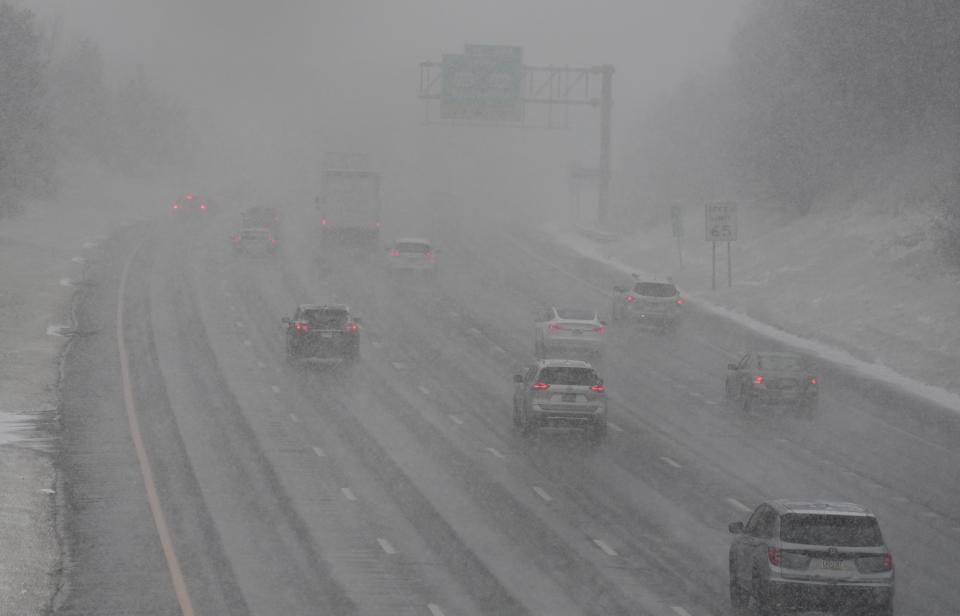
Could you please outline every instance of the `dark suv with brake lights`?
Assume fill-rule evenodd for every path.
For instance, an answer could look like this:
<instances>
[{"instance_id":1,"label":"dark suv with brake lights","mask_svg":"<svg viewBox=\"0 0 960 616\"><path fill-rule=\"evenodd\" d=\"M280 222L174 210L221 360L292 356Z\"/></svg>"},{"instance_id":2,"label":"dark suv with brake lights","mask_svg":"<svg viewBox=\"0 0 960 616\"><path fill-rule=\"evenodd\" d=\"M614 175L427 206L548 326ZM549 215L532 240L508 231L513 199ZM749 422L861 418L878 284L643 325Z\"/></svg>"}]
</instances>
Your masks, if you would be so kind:
<instances>
[{"instance_id":1,"label":"dark suv with brake lights","mask_svg":"<svg viewBox=\"0 0 960 616\"><path fill-rule=\"evenodd\" d=\"M347 360L359 358L359 319L352 317L348 307L343 305L325 305L301 304L297 309L293 318L285 318L281 321L287 325L286 334L286 347L287 357L291 359L318 358L341 358Z\"/></svg>"},{"instance_id":2,"label":"dark suv with brake lights","mask_svg":"<svg viewBox=\"0 0 960 616\"><path fill-rule=\"evenodd\" d=\"M801 356L793 353L777 352L751 352L745 354L737 364L728 364L728 371L725 381L725 391L727 400L741 402L744 411L750 412L754 407L765 405L789 405L796 408L809 417L813 415L818 407L819 391L819 383L807 361Z\"/></svg>"},{"instance_id":3,"label":"dark suv with brake lights","mask_svg":"<svg viewBox=\"0 0 960 616\"><path fill-rule=\"evenodd\" d=\"M682 316L682 308L684 301L680 296L677 287L671 282L663 282L641 281L634 275L637 280L631 287L621 286L614 287L611 317L613 321L629 320L637 324L651 327L670 333L676 329Z\"/></svg>"},{"instance_id":4,"label":"dark suv with brake lights","mask_svg":"<svg viewBox=\"0 0 960 616\"><path fill-rule=\"evenodd\" d=\"M893 558L885 544L876 517L864 507L852 503L807 501L781 499L767 502L757 507L746 524L736 522L729 525L730 532L736 535L729 552L729 579L731 603L736 614L744 614L752 603L757 616L771 616L788 609L821 610L840 610L879 616L893 616L894 578Z\"/></svg>"},{"instance_id":5,"label":"dark suv with brake lights","mask_svg":"<svg viewBox=\"0 0 960 616\"><path fill-rule=\"evenodd\" d=\"M607 398L603 382L589 362L571 360L545 359L539 361L525 372L514 376L515 387L513 411L513 424L524 436L541 427L580 427L586 429L592 440L601 441L607 433Z\"/></svg>"}]
</instances>

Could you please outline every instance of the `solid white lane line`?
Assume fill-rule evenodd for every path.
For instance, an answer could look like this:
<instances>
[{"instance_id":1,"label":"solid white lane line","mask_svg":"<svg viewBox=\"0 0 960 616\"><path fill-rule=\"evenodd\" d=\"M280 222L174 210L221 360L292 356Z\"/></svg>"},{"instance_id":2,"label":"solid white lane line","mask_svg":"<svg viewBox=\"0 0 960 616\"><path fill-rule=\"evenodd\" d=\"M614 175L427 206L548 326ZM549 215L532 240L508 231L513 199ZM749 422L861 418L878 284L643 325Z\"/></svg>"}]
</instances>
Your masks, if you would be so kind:
<instances>
[{"instance_id":1,"label":"solid white lane line","mask_svg":"<svg viewBox=\"0 0 960 616\"><path fill-rule=\"evenodd\" d=\"M602 540L598 539L593 539L593 542L603 551L610 556L618 556L618 553Z\"/></svg>"},{"instance_id":2,"label":"solid white lane line","mask_svg":"<svg viewBox=\"0 0 960 616\"><path fill-rule=\"evenodd\" d=\"M668 457L664 456L660 457L660 459L669 465L673 467L678 469L683 467L680 464Z\"/></svg>"},{"instance_id":3,"label":"solid white lane line","mask_svg":"<svg viewBox=\"0 0 960 616\"><path fill-rule=\"evenodd\" d=\"M463 420L458 417L455 415L449 415L449 418L455 423L459 425L463 425Z\"/></svg>"},{"instance_id":4,"label":"solid white lane line","mask_svg":"<svg viewBox=\"0 0 960 616\"><path fill-rule=\"evenodd\" d=\"M502 459L506 458L503 454L496 449L488 446L487 451L488 451L496 457Z\"/></svg>"},{"instance_id":5,"label":"solid white lane line","mask_svg":"<svg viewBox=\"0 0 960 616\"><path fill-rule=\"evenodd\" d=\"M444 612L435 604L431 603L427 606L432 616L445 616Z\"/></svg>"},{"instance_id":6,"label":"solid white lane line","mask_svg":"<svg viewBox=\"0 0 960 616\"><path fill-rule=\"evenodd\" d=\"M290 412L289 416L291 420L295 423L300 423L300 418L295 414Z\"/></svg>"},{"instance_id":7,"label":"solid white lane line","mask_svg":"<svg viewBox=\"0 0 960 616\"><path fill-rule=\"evenodd\" d=\"M273 393L278 394L280 393L280 389L277 385L273 385L272 384L271 389L273 392Z\"/></svg>"},{"instance_id":8,"label":"solid white lane line","mask_svg":"<svg viewBox=\"0 0 960 616\"><path fill-rule=\"evenodd\" d=\"M394 547L385 539L377 538L377 542L386 554L392 555L397 553Z\"/></svg>"},{"instance_id":9,"label":"solid white lane line","mask_svg":"<svg viewBox=\"0 0 960 616\"><path fill-rule=\"evenodd\" d=\"M498 345L494 345L493 347L494 351L495 351L500 354L506 354L506 351Z\"/></svg>"},{"instance_id":10,"label":"solid white lane line","mask_svg":"<svg viewBox=\"0 0 960 616\"><path fill-rule=\"evenodd\" d=\"M350 501L356 501L356 497L350 488L344 487L340 489L346 499Z\"/></svg>"},{"instance_id":11,"label":"solid white lane line","mask_svg":"<svg viewBox=\"0 0 960 616\"><path fill-rule=\"evenodd\" d=\"M624 432L623 428L622 428L617 425L613 423L608 421L607 424L609 429L613 430L617 432Z\"/></svg>"},{"instance_id":12,"label":"solid white lane line","mask_svg":"<svg viewBox=\"0 0 960 616\"><path fill-rule=\"evenodd\" d=\"M543 489L534 485L533 491L545 501L550 502L554 499Z\"/></svg>"},{"instance_id":13,"label":"solid white lane line","mask_svg":"<svg viewBox=\"0 0 960 616\"><path fill-rule=\"evenodd\" d=\"M678 606L671 606L671 609L679 616L692 616L689 612L682 607Z\"/></svg>"},{"instance_id":14,"label":"solid white lane line","mask_svg":"<svg viewBox=\"0 0 960 616\"><path fill-rule=\"evenodd\" d=\"M734 507L734 508L738 509L743 512L751 512L752 510L748 507L736 499L732 497L727 497L725 501Z\"/></svg>"},{"instance_id":15,"label":"solid white lane line","mask_svg":"<svg viewBox=\"0 0 960 616\"><path fill-rule=\"evenodd\" d=\"M320 447L316 446L315 445L312 449L318 457L325 457L325 453L324 452Z\"/></svg>"},{"instance_id":16,"label":"solid white lane line","mask_svg":"<svg viewBox=\"0 0 960 616\"><path fill-rule=\"evenodd\" d=\"M426 387L421 385L422 386L418 386L418 390L424 395L426 396L430 396L431 394L430 390Z\"/></svg>"}]
</instances>

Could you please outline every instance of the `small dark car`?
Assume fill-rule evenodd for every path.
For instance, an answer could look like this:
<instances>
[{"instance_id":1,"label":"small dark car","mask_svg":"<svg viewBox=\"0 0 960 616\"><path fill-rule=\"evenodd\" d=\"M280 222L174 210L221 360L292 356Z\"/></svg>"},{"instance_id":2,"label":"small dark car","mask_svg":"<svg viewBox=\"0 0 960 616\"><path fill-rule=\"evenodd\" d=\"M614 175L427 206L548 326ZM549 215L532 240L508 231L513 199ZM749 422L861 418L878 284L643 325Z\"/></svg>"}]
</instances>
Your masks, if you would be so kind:
<instances>
[{"instance_id":1,"label":"small dark car","mask_svg":"<svg viewBox=\"0 0 960 616\"><path fill-rule=\"evenodd\" d=\"M344 305L329 305L304 304L299 305L293 318L285 318L281 321L287 325L286 334L286 351L288 359L329 358L340 358L344 360L353 360L359 358L359 319L352 316L348 307Z\"/></svg>"},{"instance_id":2,"label":"small dark car","mask_svg":"<svg viewBox=\"0 0 960 616\"><path fill-rule=\"evenodd\" d=\"M741 402L744 410L749 411L760 405L789 405L795 407L809 415L815 412L818 406L819 386L817 379L805 360L797 354L780 352L749 352L744 355L737 364L728 364L728 371L725 382L725 392L728 400Z\"/></svg>"}]
</instances>

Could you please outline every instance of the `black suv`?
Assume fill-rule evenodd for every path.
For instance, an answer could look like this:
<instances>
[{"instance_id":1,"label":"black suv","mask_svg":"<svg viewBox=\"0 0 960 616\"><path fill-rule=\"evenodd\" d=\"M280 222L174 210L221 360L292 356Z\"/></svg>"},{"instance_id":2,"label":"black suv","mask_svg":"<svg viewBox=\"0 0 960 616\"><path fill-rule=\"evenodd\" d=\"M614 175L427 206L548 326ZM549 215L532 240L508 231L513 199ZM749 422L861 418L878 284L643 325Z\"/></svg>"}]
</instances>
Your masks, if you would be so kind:
<instances>
[{"instance_id":1,"label":"black suv","mask_svg":"<svg viewBox=\"0 0 960 616\"><path fill-rule=\"evenodd\" d=\"M359 319L352 317L349 308L344 305L328 305L300 304L293 318L283 318L283 323L287 324L286 337L286 347L287 357L291 359L318 358L341 358L345 360L352 360L359 357Z\"/></svg>"}]
</instances>

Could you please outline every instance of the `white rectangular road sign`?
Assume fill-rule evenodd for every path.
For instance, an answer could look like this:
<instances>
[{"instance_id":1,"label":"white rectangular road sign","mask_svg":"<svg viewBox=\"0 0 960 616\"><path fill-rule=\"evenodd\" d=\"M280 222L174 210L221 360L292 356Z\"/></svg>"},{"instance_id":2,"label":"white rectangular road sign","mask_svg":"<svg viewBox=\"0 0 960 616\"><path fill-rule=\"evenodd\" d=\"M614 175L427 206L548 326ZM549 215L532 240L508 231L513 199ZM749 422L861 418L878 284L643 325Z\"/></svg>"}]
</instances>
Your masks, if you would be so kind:
<instances>
[{"instance_id":1,"label":"white rectangular road sign","mask_svg":"<svg viewBox=\"0 0 960 616\"><path fill-rule=\"evenodd\" d=\"M736 240L738 235L737 214L737 204L730 202L719 202L705 205L705 226L706 240L714 242L727 242Z\"/></svg>"}]
</instances>

